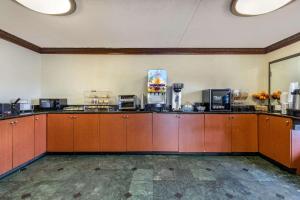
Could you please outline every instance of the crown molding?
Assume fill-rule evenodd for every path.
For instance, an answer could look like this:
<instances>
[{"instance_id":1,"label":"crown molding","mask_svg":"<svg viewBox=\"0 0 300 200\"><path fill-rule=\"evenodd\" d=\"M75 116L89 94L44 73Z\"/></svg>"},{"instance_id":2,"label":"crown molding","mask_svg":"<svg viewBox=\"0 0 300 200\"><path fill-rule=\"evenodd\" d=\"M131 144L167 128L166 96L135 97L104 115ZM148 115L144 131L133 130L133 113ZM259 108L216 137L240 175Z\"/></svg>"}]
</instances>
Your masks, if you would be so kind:
<instances>
[{"instance_id":1,"label":"crown molding","mask_svg":"<svg viewBox=\"0 0 300 200\"><path fill-rule=\"evenodd\" d=\"M162 55L194 55L217 54L264 54L265 52L264 48L42 48L40 53L43 54L120 54L143 55L153 55L157 54Z\"/></svg>"},{"instance_id":2,"label":"crown molding","mask_svg":"<svg viewBox=\"0 0 300 200\"><path fill-rule=\"evenodd\" d=\"M1 38L7 41L11 42L15 44L23 47L33 51L39 53L41 52L41 48L38 46L32 43L18 37L2 30L0 28L0 38Z\"/></svg>"},{"instance_id":3,"label":"crown molding","mask_svg":"<svg viewBox=\"0 0 300 200\"><path fill-rule=\"evenodd\" d=\"M300 41L300 32L287 38L273 44L267 47L263 48L54 48L40 47L32 43L11 34L0 29L0 38L8 41L41 54L102 54L111 55L118 54L141 55L198 55L235 54L266 54L284 47L294 43Z\"/></svg>"},{"instance_id":4,"label":"crown molding","mask_svg":"<svg viewBox=\"0 0 300 200\"><path fill-rule=\"evenodd\" d=\"M297 42L300 41L300 32L298 33L293 35L287 38L273 44L265 48L265 52L268 53L270 53L271 52L287 46Z\"/></svg>"}]
</instances>

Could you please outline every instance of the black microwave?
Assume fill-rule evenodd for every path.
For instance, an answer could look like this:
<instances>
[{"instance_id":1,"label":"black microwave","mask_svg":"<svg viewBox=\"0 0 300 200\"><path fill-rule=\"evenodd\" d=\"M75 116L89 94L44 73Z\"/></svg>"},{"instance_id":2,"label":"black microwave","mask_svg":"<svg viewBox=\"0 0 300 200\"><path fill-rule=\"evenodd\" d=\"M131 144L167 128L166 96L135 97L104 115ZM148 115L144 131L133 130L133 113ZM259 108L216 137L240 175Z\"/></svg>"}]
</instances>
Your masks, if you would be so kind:
<instances>
[{"instance_id":1,"label":"black microwave","mask_svg":"<svg viewBox=\"0 0 300 200\"><path fill-rule=\"evenodd\" d=\"M67 99L54 99L47 98L43 99L39 99L39 109L44 110L60 110L67 106Z\"/></svg>"},{"instance_id":2,"label":"black microwave","mask_svg":"<svg viewBox=\"0 0 300 200\"><path fill-rule=\"evenodd\" d=\"M231 89L208 89L202 91L202 103L203 101L205 108L206 106L206 111L231 111Z\"/></svg>"}]
</instances>

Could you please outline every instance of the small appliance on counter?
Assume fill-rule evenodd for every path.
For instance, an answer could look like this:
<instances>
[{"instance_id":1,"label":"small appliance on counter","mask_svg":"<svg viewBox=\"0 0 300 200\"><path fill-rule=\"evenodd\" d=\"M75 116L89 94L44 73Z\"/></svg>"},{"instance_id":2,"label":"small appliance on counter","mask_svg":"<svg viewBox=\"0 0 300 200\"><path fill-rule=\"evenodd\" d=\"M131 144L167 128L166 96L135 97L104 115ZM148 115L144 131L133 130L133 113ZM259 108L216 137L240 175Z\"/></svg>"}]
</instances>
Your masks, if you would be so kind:
<instances>
[{"instance_id":1,"label":"small appliance on counter","mask_svg":"<svg viewBox=\"0 0 300 200\"><path fill-rule=\"evenodd\" d=\"M172 110L175 111L181 111L182 95L182 90L184 86L184 84L182 83L174 83L172 87Z\"/></svg>"},{"instance_id":2,"label":"small appliance on counter","mask_svg":"<svg viewBox=\"0 0 300 200\"><path fill-rule=\"evenodd\" d=\"M299 84L299 82L291 82L289 87L288 100L288 108L290 108L290 110L293 106L293 100L294 96L293 98L293 93L296 89L300 89Z\"/></svg>"},{"instance_id":3,"label":"small appliance on counter","mask_svg":"<svg viewBox=\"0 0 300 200\"><path fill-rule=\"evenodd\" d=\"M33 112L34 108L34 107L31 102L30 100L20 100L19 103L20 109L20 113Z\"/></svg>"},{"instance_id":4,"label":"small appliance on counter","mask_svg":"<svg viewBox=\"0 0 300 200\"><path fill-rule=\"evenodd\" d=\"M147 103L145 106L145 110L150 111L163 111L167 109L167 74L166 70L160 69L156 69L158 70L148 70L147 94Z\"/></svg>"},{"instance_id":5,"label":"small appliance on counter","mask_svg":"<svg viewBox=\"0 0 300 200\"><path fill-rule=\"evenodd\" d=\"M119 110L136 110L137 108L137 96L135 95L119 95L118 98L118 106Z\"/></svg>"},{"instance_id":6,"label":"small appliance on counter","mask_svg":"<svg viewBox=\"0 0 300 200\"><path fill-rule=\"evenodd\" d=\"M32 105L30 100L27 100L19 98L17 99L12 101L11 106L11 114L18 114L22 113L33 112L34 108L34 106Z\"/></svg>"},{"instance_id":7,"label":"small appliance on counter","mask_svg":"<svg viewBox=\"0 0 300 200\"><path fill-rule=\"evenodd\" d=\"M231 111L231 89L208 89L202 91L202 101L204 104L206 108L206 111Z\"/></svg>"},{"instance_id":8,"label":"small appliance on counter","mask_svg":"<svg viewBox=\"0 0 300 200\"><path fill-rule=\"evenodd\" d=\"M67 106L67 99L65 98L59 99L45 98L41 98L43 99L39 99L39 109L42 110L61 110L65 107Z\"/></svg>"},{"instance_id":9,"label":"small appliance on counter","mask_svg":"<svg viewBox=\"0 0 300 200\"><path fill-rule=\"evenodd\" d=\"M12 114L11 108L11 104L7 103L0 103L0 115L8 115Z\"/></svg>"},{"instance_id":10,"label":"small appliance on counter","mask_svg":"<svg viewBox=\"0 0 300 200\"><path fill-rule=\"evenodd\" d=\"M295 116L300 116L300 89L296 89L291 93L292 95L292 107L288 109L287 114Z\"/></svg>"}]
</instances>

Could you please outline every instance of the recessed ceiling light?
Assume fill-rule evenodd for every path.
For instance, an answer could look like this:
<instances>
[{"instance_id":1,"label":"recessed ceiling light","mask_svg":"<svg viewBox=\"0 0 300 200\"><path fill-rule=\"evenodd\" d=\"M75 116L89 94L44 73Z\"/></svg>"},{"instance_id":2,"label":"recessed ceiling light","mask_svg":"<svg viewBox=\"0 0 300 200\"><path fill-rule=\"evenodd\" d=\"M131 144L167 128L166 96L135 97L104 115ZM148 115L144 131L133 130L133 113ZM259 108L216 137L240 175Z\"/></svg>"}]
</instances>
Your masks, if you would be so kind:
<instances>
[{"instance_id":1,"label":"recessed ceiling light","mask_svg":"<svg viewBox=\"0 0 300 200\"><path fill-rule=\"evenodd\" d=\"M254 16L268 13L276 10L294 1L295 0L233 0L232 3L231 7L231 11L236 15L247 16Z\"/></svg>"},{"instance_id":2,"label":"recessed ceiling light","mask_svg":"<svg viewBox=\"0 0 300 200\"><path fill-rule=\"evenodd\" d=\"M76 7L76 4L74 0L13 0L25 7L37 12L45 14L54 15L65 15L70 14L75 11Z\"/></svg>"}]
</instances>

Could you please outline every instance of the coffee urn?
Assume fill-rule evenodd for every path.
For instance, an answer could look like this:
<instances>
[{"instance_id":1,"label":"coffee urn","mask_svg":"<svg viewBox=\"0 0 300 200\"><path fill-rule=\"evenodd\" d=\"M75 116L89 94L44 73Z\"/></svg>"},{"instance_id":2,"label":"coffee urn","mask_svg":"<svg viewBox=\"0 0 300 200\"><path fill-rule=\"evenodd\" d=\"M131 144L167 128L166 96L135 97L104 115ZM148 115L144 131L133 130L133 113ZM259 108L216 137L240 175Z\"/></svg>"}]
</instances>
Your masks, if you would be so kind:
<instances>
[{"instance_id":1,"label":"coffee urn","mask_svg":"<svg viewBox=\"0 0 300 200\"><path fill-rule=\"evenodd\" d=\"M182 83L174 83L172 87L172 110L175 111L181 111L182 96L181 92L182 94L182 88L183 90L184 84Z\"/></svg>"},{"instance_id":2,"label":"coffee urn","mask_svg":"<svg viewBox=\"0 0 300 200\"><path fill-rule=\"evenodd\" d=\"M296 116L300 116L300 89L296 89L291 93L292 97L292 107L288 109L288 114L291 115Z\"/></svg>"}]
</instances>

